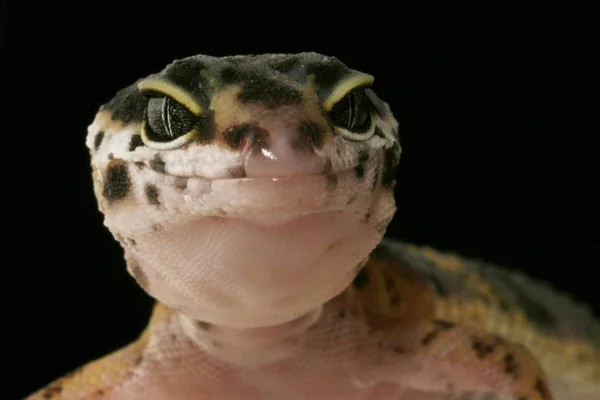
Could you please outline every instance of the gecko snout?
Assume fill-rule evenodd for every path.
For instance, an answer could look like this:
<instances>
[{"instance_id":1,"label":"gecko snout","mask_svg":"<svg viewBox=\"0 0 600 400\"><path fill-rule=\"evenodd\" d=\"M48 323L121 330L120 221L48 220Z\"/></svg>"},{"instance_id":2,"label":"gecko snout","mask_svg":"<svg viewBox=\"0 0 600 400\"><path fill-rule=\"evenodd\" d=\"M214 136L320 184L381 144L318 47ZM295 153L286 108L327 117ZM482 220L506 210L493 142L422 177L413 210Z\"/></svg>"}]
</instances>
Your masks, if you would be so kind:
<instances>
[{"instance_id":1,"label":"gecko snout","mask_svg":"<svg viewBox=\"0 0 600 400\"><path fill-rule=\"evenodd\" d=\"M240 148L244 162L246 177L279 177L301 175L313 175L321 173L324 169L325 161L314 152L315 148L323 144L317 126L306 122L291 125L278 122L264 125L258 126L247 125L240 136Z\"/></svg>"}]
</instances>

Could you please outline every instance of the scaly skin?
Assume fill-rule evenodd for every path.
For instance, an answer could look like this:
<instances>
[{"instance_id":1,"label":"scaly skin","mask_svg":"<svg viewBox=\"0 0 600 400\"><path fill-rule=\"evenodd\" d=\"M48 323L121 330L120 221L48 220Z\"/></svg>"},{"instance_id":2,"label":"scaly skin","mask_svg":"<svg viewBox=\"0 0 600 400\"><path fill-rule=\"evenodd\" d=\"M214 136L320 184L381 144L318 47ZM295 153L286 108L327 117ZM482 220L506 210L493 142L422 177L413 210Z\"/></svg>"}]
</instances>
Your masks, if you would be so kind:
<instances>
[{"instance_id":1,"label":"scaly skin","mask_svg":"<svg viewBox=\"0 0 600 400\"><path fill-rule=\"evenodd\" d=\"M123 247L128 271L157 302L149 327L135 343L85 366L33 394L29 399L369 399L424 400L428 399L583 400L600 399L600 327L588 311L539 284L496 267L425 248L381 239L395 210L393 191L395 170L400 154L397 124L388 107L369 88L373 77L347 68L336 59L308 53L296 55L272 55L217 58L198 56L176 61L161 72L124 89L99 111L88 133L95 191L108 228Z\"/></svg>"}]
</instances>

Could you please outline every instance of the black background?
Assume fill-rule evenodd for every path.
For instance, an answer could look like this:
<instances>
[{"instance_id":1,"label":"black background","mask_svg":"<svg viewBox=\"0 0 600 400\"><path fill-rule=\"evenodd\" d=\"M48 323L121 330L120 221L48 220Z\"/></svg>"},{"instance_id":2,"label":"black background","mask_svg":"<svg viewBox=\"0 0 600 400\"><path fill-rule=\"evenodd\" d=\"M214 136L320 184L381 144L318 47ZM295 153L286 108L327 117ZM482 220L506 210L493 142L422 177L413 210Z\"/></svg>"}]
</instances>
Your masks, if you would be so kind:
<instances>
[{"instance_id":1,"label":"black background","mask_svg":"<svg viewBox=\"0 0 600 400\"><path fill-rule=\"evenodd\" d=\"M591 80L598 70L592 63L598 52L589 11L543 7L494 9L462 8L396 9L374 2L338 5L283 2L267 6L257 2L205 2L194 7L169 1L158 4L27 2L2 4L0 45L3 68L2 124L3 156L3 283L4 307L2 353L7 383L3 384L1 398L19 398L73 368L132 341L145 326L152 302L125 272L121 251L104 227L93 196L84 135L99 106L137 78L161 70L170 60L198 53L214 55L273 52L315 51L336 56L353 68L376 75L376 93L389 102L400 122L403 151L396 190L399 211L388 231L388 235L496 262L548 281L600 312L599 279L597 256L599 232L598 157L597 90Z\"/></svg>"}]
</instances>

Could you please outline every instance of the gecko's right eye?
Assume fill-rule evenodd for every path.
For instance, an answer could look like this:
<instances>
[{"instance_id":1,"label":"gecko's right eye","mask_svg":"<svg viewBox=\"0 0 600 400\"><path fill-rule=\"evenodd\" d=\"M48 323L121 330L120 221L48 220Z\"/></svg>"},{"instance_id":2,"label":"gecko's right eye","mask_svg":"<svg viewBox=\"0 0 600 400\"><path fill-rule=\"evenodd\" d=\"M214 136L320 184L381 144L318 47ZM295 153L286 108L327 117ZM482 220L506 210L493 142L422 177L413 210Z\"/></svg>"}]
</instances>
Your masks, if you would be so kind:
<instances>
[{"instance_id":1,"label":"gecko's right eye","mask_svg":"<svg viewBox=\"0 0 600 400\"><path fill-rule=\"evenodd\" d=\"M186 134L192 130L198 122L200 117L196 116L184 106L168 96L154 97L149 99L146 112L145 125L145 135L148 140L154 142L170 142Z\"/></svg>"},{"instance_id":2,"label":"gecko's right eye","mask_svg":"<svg viewBox=\"0 0 600 400\"><path fill-rule=\"evenodd\" d=\"M182 89L167 81L155 79L149 79L138 84L138 89L148 100L144 119L141 130L141 136L144 143L151 148L162 149L172 149L180 147L187 143L198 134L198 128L203 117L203 110L191 95Z\"/></svg>"}]
</instances>

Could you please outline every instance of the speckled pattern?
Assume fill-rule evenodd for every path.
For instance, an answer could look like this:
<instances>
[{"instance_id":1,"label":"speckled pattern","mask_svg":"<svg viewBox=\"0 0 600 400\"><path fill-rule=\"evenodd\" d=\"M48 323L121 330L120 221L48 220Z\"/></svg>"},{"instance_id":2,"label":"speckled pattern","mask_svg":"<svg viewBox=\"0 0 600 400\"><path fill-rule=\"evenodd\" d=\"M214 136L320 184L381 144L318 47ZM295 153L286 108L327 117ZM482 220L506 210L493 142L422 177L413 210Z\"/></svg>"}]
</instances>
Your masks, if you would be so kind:
<instances>
[{"instance_id":1,"label":"speckled pattern","mask_svg":"<svg viewBox=\"0 0 600 400\"><path fill-rule=\"evenodd\" d=\"M31 395L30 399L244 399L492 400L590 400L600 398L600 326L588 310L544 285L496 266L423 247L382 239L396 208L393 195L395 170L401 153L397 123L387 104L375 95L372 76L350 69L337 59L313 53L223 57L195 56L173 62L161 72L139 80L101 107L87 134L94 188L106 225L123 249L127 271L157 303L149 325L137 342L84 366Z\"/></svg>"}]
</instances>

